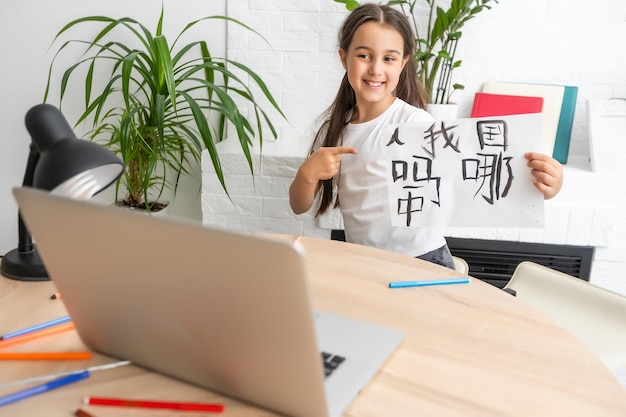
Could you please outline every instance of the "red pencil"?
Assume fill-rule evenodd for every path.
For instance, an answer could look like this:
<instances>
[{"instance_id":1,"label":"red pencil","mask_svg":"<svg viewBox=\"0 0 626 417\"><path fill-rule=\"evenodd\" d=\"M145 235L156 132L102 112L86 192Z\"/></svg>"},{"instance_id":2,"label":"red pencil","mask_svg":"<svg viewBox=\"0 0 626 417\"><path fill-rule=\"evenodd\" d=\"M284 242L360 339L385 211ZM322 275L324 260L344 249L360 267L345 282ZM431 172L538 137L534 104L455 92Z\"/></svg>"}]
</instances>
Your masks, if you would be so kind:
<instances>
[{"instance_id":1,"label":"red pencil","mask_svg":"<svg viewBox=\"0 0 626 417\"><path fill-rule=\"evenodd\" d=\"M220 404L176 402L169 402L145 400L124 399L116 398L90 397L86 397L83 404L90 405L112 406L127 407L149 408L166 409L192 411L215 412L220 413L224 411L224 405Z\"/></svg>"}]
</instances>

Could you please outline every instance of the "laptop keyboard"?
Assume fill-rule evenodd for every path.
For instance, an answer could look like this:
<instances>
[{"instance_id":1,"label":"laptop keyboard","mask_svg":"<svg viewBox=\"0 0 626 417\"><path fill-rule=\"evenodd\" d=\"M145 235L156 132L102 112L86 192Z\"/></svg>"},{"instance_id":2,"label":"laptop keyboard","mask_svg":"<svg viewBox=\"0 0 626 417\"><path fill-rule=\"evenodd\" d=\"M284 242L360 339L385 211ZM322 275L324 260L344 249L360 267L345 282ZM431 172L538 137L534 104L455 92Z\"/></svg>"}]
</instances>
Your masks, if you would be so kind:
<instances>
[{"instance_id":1,"label":"laptop keyboard","mask_svg":"<svg viewBox=\"0 0 626 417\"><path fill-rule=\"evenodd\" d=\"M345 357L344 357L326 352L321 352L322 360L324 367L325 377L330 376L339 366L339 365L345 361Z\"/></svg>"}]
</instances>

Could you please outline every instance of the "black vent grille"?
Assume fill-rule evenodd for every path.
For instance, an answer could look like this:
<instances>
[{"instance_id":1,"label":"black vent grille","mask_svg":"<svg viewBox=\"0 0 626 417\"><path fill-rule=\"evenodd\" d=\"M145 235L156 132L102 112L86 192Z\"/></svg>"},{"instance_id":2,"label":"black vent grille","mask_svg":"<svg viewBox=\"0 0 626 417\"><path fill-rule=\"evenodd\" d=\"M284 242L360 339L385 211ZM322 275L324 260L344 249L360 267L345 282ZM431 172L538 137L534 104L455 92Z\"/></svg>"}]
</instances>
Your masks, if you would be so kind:
<instances>
[{"instance_id":1,"label":"black vent grille","mask_svg":"<svg viewBox=\"0 0 626 417\"><path fill-rule=\"evenodd\" d=\"M588 281L590 274L594 248L587 246L578 246L543 244L489 240L456 238L448 237L447 240L452 254L464 259L469 264L469 274L502 289L508 282L519 263L526 260L540 264Z\"/></svg>"},{"instance_id":2,"label":"black vent grille","mask_svg":"<svg viewBox=\"0 0 626 417\"><path fill-rule=\"evenodd\" d=\"M452 255L465 259L469 266L469 275L482 280L499 288L503 288L511 278L518 264L523 261L531 261L554 269L584 280L589 281L594 251L594 247L585 246L560 245L491 240L473 239L446 237ZM331 230L331 239L345 241L345 235L343 230Z\"/></svg>"}]
</instances>

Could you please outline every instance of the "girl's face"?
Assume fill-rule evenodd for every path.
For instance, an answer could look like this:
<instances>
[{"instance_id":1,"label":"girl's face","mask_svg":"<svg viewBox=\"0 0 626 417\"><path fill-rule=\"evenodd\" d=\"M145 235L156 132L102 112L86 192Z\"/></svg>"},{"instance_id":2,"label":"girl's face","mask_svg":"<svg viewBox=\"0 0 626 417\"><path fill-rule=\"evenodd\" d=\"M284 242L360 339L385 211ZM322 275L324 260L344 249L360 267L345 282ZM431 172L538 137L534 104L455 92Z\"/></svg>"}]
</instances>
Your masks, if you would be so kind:
<instances>
[{"instance_id":1,"label":"girl's face","mask_svg":"<svg viewBox=\"0 0 626 417\"><path fill-rule=\"evenodd\" d=\"M393 93L398 83L400 74L409 57L403 57L403 40L399 32L390 26L371 21L362 25L357 29L347 50L339 48L339 54L343 65L346 70L349 82L355 93L357 105L354 113L352 122L359 123L371 120L381 114L390 106L394 99Z\"/></svg>"}]
</instances>

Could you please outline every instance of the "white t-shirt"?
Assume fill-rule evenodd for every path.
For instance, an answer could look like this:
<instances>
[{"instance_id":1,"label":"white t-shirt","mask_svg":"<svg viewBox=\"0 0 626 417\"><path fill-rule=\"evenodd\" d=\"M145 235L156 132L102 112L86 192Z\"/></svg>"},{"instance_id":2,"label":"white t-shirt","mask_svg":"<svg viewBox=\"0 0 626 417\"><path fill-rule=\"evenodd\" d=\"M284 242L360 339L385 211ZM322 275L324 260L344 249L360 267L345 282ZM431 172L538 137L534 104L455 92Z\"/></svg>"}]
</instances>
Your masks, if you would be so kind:
<instances>
[{"instance_id":1,"label":"white t-shirt","mask_svg":"<svg viewBox=\"0 0 626 417\"><path fill-rule=\"evenodd\" d=\"M343 217L346 239L349 242L380 248L412 256L419 256L444 246L446 242L441 229L391 226L391 219L389 213L386 166L384 147L389 138L382 136L381 131L385 124L391 124L434 121L433 117L424 110L412 106L397 97L390 107L378 117L368 122L347 125L344 132L342 146L353 147L358 150L358 154L343 154L338 183L338 194L341 212Z\"/></svg>"}]
</instances>

